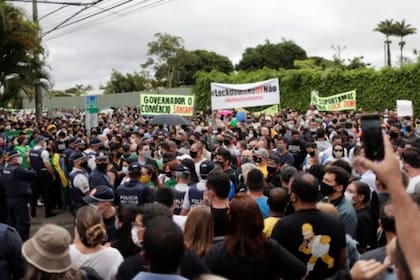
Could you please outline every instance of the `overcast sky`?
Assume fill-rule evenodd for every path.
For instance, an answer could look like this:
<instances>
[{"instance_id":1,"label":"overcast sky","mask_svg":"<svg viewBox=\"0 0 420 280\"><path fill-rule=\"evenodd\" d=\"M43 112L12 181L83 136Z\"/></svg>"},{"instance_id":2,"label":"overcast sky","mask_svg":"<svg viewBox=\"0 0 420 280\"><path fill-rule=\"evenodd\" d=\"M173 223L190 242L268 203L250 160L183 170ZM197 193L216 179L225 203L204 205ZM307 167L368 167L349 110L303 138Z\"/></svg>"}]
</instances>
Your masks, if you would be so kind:
<instances>
[{"instance_id":1,"label":"overcast sky","mask_svg":"<svg viewBox=\"0 0 420 280\"><path fill-rule=\"evenodd\" d=\"M246 47L253 47L267 39L274 43L280 42L283 38L292 40L306 50L308 56L321 56L331 59L336 52L331 46L341 46L341 58L345 59L364 55L364 61L381 68L384 64L383 42L385 37L380 33L373 31L376 24L385 19L404 20L415 27L420 29L420 0L299 0L291 1L269 0L133 0L128 3L110 11L70 26L52 32L43 39L48 52L48 59L56 89L64 89L79 84L91 84L97 89L109 79L113 68L125 73L141 69L139 65L146 60L147 43L152 41L155 33L160 32L182 37L187 50L202 49L210 50L229 57L236 65ZM77 7L67 7L42 19L41 23L44 33L81 9ZM80 13L75 19L80 19L85 16L102 11L126 0L103 0L103 2ZM420 49L420 33L406 37L405 55L413 58L413 48ZM39 4L39 16L43 17L61 5L55 5ZM398 38L392 38L392 58L395 65L398 58ZM31 16L31 4L21 4L26 9ZM144 9L145 5L153 5L153 1L158 1L156 6ZM82 0L78 2L90 3L95 0Z\"/></svg>"}]
</instances>

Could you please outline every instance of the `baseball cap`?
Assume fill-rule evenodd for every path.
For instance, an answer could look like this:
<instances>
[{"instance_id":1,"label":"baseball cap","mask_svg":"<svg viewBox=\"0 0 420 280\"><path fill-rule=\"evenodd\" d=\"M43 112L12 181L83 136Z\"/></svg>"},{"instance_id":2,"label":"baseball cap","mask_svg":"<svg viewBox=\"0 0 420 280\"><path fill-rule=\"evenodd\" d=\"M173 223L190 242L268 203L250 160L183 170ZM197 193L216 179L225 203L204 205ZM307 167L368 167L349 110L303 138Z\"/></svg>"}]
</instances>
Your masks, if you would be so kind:
<instances>
[{"instance_id":1,"label":"baseball cap","mask_svg":"<svg viewBox=\"0 0 420 280\"><path fill-rule=\"evenodd\" d=\"M36 143L38 143L42 141L47 141L45 140L49 139L43 136L40 136L36 138Z\"/></svg>"},{"instance_id":2,"label":"baseball cap","mask_svg":"<svg viewBox=\"0 0 420 280\"><path fill-rule=\"evenodd\" d=\"M109 156L107 152L103 151L98 151L95 156L95 160L104 160L109 159Z\"/></svg>"},{"instance_id":3,"label":"baseball cap","mask_svg":"<svg viewBox=\"0 0 420 280\"><path fill-rule=\"evenodd\" d=\"M211 161L207 160L206 160L201 163L199 168L200 170L200 175L204 175L206 176L210 174L216 167L215 163Z\"/></svg>"},{"instance_id":4,"label":"baseball cap","mask_svg":"<svg viewBox=\"0 0 420 280\"><path fill-rule=\"evenodd\" d=\"M189 171L188 167L187 167L183 165L177 165L174 170L175 174L175 176L187 176L191 175L190 171Z\"/></svg>"},{"instance_id":5,"label":"baseball cap","mask_svg":"<svg viewBox=\"0 0 420 280\"><path fill-rule=\"evenodd\" d=\"M140 163L136 161L135 162L131 162L129 165L128 170L129 173L139 174L141 173L141 169L142 167Z\"/></svg>"},{"instance_id":6,"label":"baseball cap","mask_svg":"<svg viewBox=\"0 0 420 280\"><path fill-rule=\"evenodd\" d=\"M90 138L90 145L100 145L102 142L101 143L100 139L96 138L92 138L91 140Z\"/></svg>"},{"instance_id":7,"label":"baseball cap","mask_svg":"<svg viewBox=\"0 0 420 280\"><path fill-rule=\"evenodd\" d=\"M14 150L12 151L8 154L8 158L11 159L15 157L18 157L22 155L18 152Z\"/></svg>"},{"instance_id":8,"label":"baseball cap","mask_svg":"<svg viewBox=\"0 0 420 280\"><path fill-rule=\"evenodd\" d=\"M258 156L265 157L263 158L268 158L269 156L268 151L264 148L259 148L259 149L254 151L254 154Z\"/></svg>"},{"instance_id":9,"label":"baseball cap","mask_svg":"<svg viewBox=\"0 0 420 280\"><path fill-rule=\"evenodd\" d=\"M88 204L93 204L99 202L112 202L114 199L114 194L113 190L109 187L104 185L99 185L92 189L88 196L83 197L82 199Z\"/></svg>"},{"instance_id":10,"label":"baseball cap","mask_svg":"<svg viewBox=\"0 0 420 280\"><path fill-rule=\"evenodd\" d=\"M223 132L222 135L223 137L230 138L234 138L234 135L232 131L231 130L227 130Z\"/></svg>"},{"instance_id":11,"label":"baseball cap","mask_svg":"<svg viewBox=\"0 0 420 280\"><path fill-rule=\"evenodd\" d=\"M70 158L72 162L76 161L77 160L81 160L81 161L89 159L87 158L89 157L85 154L81 152L76 152L72 154Z\"/></svg>"}]
</instances>

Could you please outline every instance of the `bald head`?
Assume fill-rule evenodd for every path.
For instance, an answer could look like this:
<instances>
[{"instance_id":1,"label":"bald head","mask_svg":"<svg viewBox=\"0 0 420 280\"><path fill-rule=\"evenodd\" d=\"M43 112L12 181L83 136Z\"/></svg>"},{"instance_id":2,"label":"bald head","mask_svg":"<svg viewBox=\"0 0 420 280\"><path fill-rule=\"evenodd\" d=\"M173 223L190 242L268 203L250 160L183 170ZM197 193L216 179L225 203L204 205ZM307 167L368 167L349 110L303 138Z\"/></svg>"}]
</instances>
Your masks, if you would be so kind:
<instances>
[{"instance_id":1,"label":"bald head","mask_svg":"<svg viewBox=\"0 0 420 280\"><path fill-rule=\"evenodd\" d=\"M267 204L269 205L270 209L271 212L276 213L283 214L288 202L288 194L286 190L282 188L276 187L278 188L273 188L270 192L268 197Z\"/></svg>"}]
</instances>

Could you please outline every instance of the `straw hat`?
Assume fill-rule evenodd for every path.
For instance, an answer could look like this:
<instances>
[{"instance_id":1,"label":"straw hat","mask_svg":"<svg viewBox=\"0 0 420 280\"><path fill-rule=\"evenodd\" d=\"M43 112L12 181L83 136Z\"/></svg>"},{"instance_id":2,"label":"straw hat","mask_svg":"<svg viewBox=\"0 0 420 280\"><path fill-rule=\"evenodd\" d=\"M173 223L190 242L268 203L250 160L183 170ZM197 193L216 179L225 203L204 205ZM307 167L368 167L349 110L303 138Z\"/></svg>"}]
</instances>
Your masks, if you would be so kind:
<instances>
[{"instance_id":1,"label":"straw hat","mask_svg":"<svg viewBox=\"0 0 420 280\"><path fill-rule=\"evenodd\" d=\"M28 240L23 244L22 253L28 263L45 272L52 273L61 273L66 271L72 267L72 261L69 252L69 246L71 242L71 236L67 230L59 226L52 224L46 224L39 229L32 238Z\"/></svg>"}]
</instances>

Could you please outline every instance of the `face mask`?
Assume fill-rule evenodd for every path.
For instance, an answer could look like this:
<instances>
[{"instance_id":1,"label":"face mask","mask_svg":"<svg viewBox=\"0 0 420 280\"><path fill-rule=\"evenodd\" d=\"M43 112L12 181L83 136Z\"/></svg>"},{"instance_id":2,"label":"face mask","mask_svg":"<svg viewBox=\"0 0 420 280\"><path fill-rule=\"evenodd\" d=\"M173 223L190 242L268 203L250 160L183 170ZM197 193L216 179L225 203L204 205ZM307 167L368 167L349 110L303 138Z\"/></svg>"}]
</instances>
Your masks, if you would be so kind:
<instances>
[{"instance_id":1,"label":"face mask","mask_svg":"<svg viewBox=\"0 0 420 280\"><path fill-rule=\"evenodd\" d=\"M23 162L23 158L22 157L18 157L17 160L17 162L20 166Z\"/></svg>"},{"instance_id":2,"label":"face mask","mask_svg":"<svg viewBox=\"0 0 420 280\"><path fill-rule=\"evenodd\" d=\"M132 226L131 231L131 238L134 244L139 247L142 247L142 240L139 240L138 235L138 231L136 226Z\"/></svg>"},{"instance_id":3,"label":"face mask","mask_svg":"<svg viewBox=\"0 0 420 280\"><path fill-rule=\"evenodd\" d=\"M122 172L127 175L128 173L128 167L127 166L123 166L122 168Z\"/></svg>"},{"instance_id":4,"label":"face mask","mask_svg":"<svg viewBox=\"0 0 420 280\"><path fill-rule=\"evenodd\" d=\"M166 177L171 178L172 176L172 172L170 171L166 171L165 174Z\"/></svg>"},{"instance_id":5,"label":"face mask","mask_svg":"<svg viewBox=\"0 0 420 280\"><path fill-rule=\"evenodd\" d=\"M294 125L292 124L288 124L287 126L289 130L293 130L294 129Z\"/></svg>"},{"instance_id":6,"label":"face mask","mask_svg":"<svg viewBox=\"0 0 420 280\"><path fill-rule=\"evenodd\" d=\"M274 173L278 170L277 169L276 167L268 166L267 165L267 169L268 173Z\"/></svg>"},{"instance_id":7,"label":"face mask","mask_svg":"<svg viewBox=\"0 0 420 280\"><path fill-rule=\"evenodd\" d=\"M242 156L241 161L242 164L251 162L251 160L247 157L243 157Z\"/></svg>"},{"instance_id":8,"label":"face mask","mask_svg":"<svg viewBox=\"0 0 420 280\"><path fill-rule=\"evenodd\" d=\"M145 151L143 152L142 153L143 157L146 158L150 158L151 154L149 151Z\"/></svg>"},{"instance_id":9,"label":"face mask","mask_svg":"<svg viewBox=\"0 0 420 280\"><path fill-rule=\"evenodd\" d=\"M346 192L344 194L347 199L351 202L353 202L353 198L354 194L348 191L344 191Z\"/></svg>"},{"instance_id":10,"label":"face mask","mask_svg":"<svg viewBox=\"0 0 420 280\"><path fill-rule=\"evenodd\" d=\"M194 144L195 141L191 139L188 141L190 145Z\"/></svg>"},{"instance_id":11,"label":"face mask","mask_svg":"<svg viewBox=\"0 0 420 280\"><path fill-rule=\"evenodd\" d=\"M253 156L254 161L257 163L261 162L261 158L256 156Z\"/></svg>"},{"instance_id":12,"label":"face mask","mask_svg":"<svg viewBox=\"0 0 420 280\"><path fill-rule=\"evenodd\" d=\"M98 171L102 172L106 172L107 166L109 164L105 163L97 163L96 166Z\"/></svg>"},{"instance_id":13,"label":"face mask","mask_svg":"<svg viewBox=\"0 0 420 280\"><path fill-rule=\"evenodd\" d=\"M223 144L227 146L231 144L231 140L223 140Z\"/></svg>"},{"instance_id":14,"label":"face mask","mask_svg":"<svg viewBox=\"0 0 420 280\"><path fill-rule=\"evenodd\" d=\"M389 134L390 138L393 139L397 139L399 135L399 134L400 133L396 132L391 131Z\"/></svg>"},{"instance_id":15,"label":"face mask","mask_svg":"<svg viewBox=\"0 0 420 280\"><path fill-rule=\"evenodd\" d=\"M140 180L141 183L146 184L150 181L149 176L145 175L141 175Z\"/></svg>"},{"instance_id":16,"label":"face mask","mask_svg":"<svg viewBox=\"0 0 420 280\"><path fill-rule=\"evenodd\" d=\"M315 151L310 152L308 153L310 157L314 157L315 155Z\"/></svg>"},{"instance_id":17,"label":"face mask","mask_svg":"<svg viewBox=\"0 0 420 280\"><path fill-rule=\"evenodd\" d=\"M190 155L192 159L193 157L193 159L197 157L198 152L196 151L190 151Z\"/></svg>"},{"instance_id":18,"label":"face mask","mask_svg":"<svg viewBox=\"0 0 420 280\"><path fill-rule=\"evenodd\" d=\"M320 191L323 195L327 196L333 193L334 193L334 186L328 184L324 182L321 182L320 187Z\"/></svg>"},{"instance_id":19,"label":"face mask","mask_svg":"<svg viewBox=\"0 0 420 280\"><path fill-rule=\"evenodd\" d=\"M83 162L79 165L84 169L87 170L88 166L88 164L85 160L85 162Z\"/></svg>"},{"instance_id":20,"label":"face mask","mask_svg":"<svg viewBox=\"0 0 420 280\"><path fill-rule=\"evenodd\" d=\"M175 140L176 145L178 146L183 142L181 140Z\"/></svg>"},{"instance_id":21,"label":"face mask","mask_svg":"<svg viewBox=\"0 0 420 280\"><path fill-rule=\"evenodd\" d=\"M335 157L337 158L341 158L343 155L343 151L335 151L333 152Z\"/></svg>"}]
</instances>

